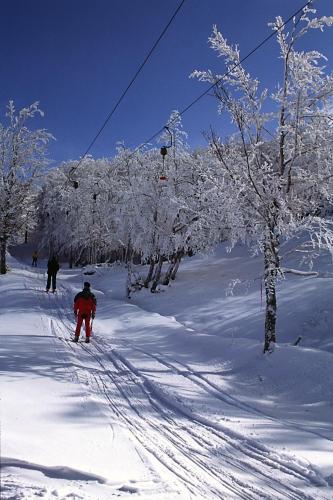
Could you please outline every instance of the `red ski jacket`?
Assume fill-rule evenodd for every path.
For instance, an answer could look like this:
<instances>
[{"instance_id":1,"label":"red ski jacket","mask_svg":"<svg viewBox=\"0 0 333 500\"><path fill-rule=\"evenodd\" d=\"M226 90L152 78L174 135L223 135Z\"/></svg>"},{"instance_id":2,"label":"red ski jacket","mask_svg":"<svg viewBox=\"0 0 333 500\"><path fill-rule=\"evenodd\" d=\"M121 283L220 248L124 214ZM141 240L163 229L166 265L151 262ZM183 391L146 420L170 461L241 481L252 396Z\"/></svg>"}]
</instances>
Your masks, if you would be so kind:
<instances>
[{"instance_id":1,"label":"red ski jacket","mask_svg":"<svg viewBox=\"0 0 333 500\"><path fill-rule=\"evenodd\" d=\"M83 291L79 293L75 296L74 303L74 312L79 314L82 315L88 315L90 316L91 314L96 312L96 298L94 294L93 294L88 290L83 290Z\"/></svg>"}]
</instances>

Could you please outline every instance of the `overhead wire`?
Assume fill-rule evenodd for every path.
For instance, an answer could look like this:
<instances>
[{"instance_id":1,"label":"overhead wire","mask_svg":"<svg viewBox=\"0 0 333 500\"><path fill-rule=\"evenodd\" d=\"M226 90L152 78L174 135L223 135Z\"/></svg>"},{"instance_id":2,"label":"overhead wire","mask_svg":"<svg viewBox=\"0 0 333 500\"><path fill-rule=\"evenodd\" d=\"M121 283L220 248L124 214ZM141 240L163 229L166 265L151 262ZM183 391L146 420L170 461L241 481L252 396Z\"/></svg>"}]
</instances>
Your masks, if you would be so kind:
<instances>
[{"instance_id":1,"label":"overhead wire","mask_svg":"<svg viewBox=\"0 0 333 500\"><path fill-rule=\"evenodd\" d=\"M308 0L305 4L298 9L292 14L277 28L268 35L242 58L221 76L217 81L212 84L183 109L177 113L177 118L183 115L220 83L225 78L263 46L280 31L295 17L300 13L309 5L314 1L312 0ZM76 166L72 167L69 174L70 175L78 168L102 132L128 91L145 65L153 52L171 24L185 2L187 0L182 0L149 52L137 71L109 114L91 142L83 155L80 159ZM127 159L131 159L137 152L150 143L164 131L167 126L163 126L145 141L138 146ZM172 119L168 124L168 126L172 125Z\"/></svg>"},{"instance_id":2,"label":"overhead wire","mask_svg":"<svg viewBox=\"0 0 333 500\"><path fill-rule=\"evenodd\" d=\"M309 5L314 1L312 0L308 0L306 3L291 15L277 28L268 35L255 47L245 56L237 63L235 64L220 77L216 82L211 85L203 92L198 96L189 104L187 106L177 113L177 119L184 114L213 89L226 77L234 71L238 67L258 50L272 38L295 17L305 9ZM148 144L164 131L165 127L165 125L144 142L139 145L133 152L131 156ZM173 119L168 124L169 127L172 123Z\"/></svg>"},{"instance_id":3,"label":"overhead wire","mask_svg":"<svg viewBox=\"0 0 333 500\"><path fill-rule=\"evenodd\" d=\"M182 0L174 12L166 25L151 48L143 61L137 70L127 86L120 96L94 137L87 148L76 166L72 167L70 174L71 175L80 165L91 149L111 118L126 95L129 90L144 67L148 61L150 57L165 34L179 12L186 0Z\"/></svg>"}]
</instances>

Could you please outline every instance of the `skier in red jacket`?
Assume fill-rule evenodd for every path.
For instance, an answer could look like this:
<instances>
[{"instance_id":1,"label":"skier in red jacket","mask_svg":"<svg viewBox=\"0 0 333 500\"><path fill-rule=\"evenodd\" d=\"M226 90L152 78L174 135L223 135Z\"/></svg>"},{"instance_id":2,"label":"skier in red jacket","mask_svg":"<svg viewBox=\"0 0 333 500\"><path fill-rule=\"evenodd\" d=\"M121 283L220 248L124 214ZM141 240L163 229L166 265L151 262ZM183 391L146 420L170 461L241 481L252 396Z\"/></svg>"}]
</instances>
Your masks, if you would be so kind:
<instances>
[{"instance_id":1,"label":"skier in red jacket","mask_svg":"<svg viewBox=\"0 0 333 500\"><path fill-rule=\"evenodd\" d=\"M85 320L86 343L90 343L91 328L90 323L90 319L95 317L96 309L96 298L94 294L90 291L90 283L85 281L83 290L76 295L74 299L74 313L77 318L77 324L76 328L74 341L78 343L81 328L83 320Z\"/></svg>"}]
</instances>

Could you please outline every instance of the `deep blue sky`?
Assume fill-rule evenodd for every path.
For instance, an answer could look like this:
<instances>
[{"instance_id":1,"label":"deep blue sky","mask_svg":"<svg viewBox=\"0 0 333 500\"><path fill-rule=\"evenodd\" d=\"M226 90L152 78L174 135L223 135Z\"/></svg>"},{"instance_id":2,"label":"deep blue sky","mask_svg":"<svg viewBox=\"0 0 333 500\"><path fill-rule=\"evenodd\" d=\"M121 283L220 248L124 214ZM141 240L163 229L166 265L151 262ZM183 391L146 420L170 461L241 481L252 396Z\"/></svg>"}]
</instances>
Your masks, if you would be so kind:
<instances>
[{"instance_id":1,"label":"deep blue sky","mask_svg":"<svg viewBox=\"0 0 333 500\"><path fill-rule=\"evenodd\" d=\"M18 108L38 100L46 116L35 124L48 129L58 139L50 148L50 157L56 161L76 159L82 155L180 2L175 0L0 0L0 107L1 122L4 118L5 104L12 98ZM305 0L187 0L164 37L91 151L94 157L113 156L116 141L124 139L126 146L135 147L163 127L172 109L182 109L206 89L203 83L187 78L193 69L213 69L223 74L222 63L208 46L207 39L215 22L230 42L240 44L242 57L270 33L267 23L279 14L286 18L304 4ZM216 103L212 97L205 97L183 116L184 129L188 132L191 145L203 144L202 132L212 125L222 134L225 126L218 116ZM273 39L248 60L246 67L267 85L272 86L278 75L277 44ZM308 40L309 46L325 53L329 58L329 67L333 68L333 27L322 34L316 29ZM319 15L333 15L333 0L317 0L315 4Z\"/></svg>"}]
</instances>

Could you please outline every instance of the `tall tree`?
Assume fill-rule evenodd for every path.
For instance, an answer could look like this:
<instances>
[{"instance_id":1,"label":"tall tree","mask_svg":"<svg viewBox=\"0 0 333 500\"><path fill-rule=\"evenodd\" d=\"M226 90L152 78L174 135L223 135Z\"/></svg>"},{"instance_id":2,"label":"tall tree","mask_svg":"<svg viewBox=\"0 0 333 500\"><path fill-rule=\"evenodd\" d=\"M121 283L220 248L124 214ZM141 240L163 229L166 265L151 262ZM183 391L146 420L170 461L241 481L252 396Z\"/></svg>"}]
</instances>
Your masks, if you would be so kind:
<instances>
[{"instance_id":1,"label":"tall tree","mask_svg":"<svg viewBox=\"0 0 333 500\"><path fill-rule=\"evenodd\" d=\"M27 126L27 121L37 115L44 116L37 102L16 112L14 104L11 100L7 107L6 115L8 123L4 125L0 124L0 274L6 274L6 253L8 245L21 235L25 230L30 229L36 224L36 199L37 193L34 188L36 180L41 176L44 169L47 164L46 151L48 143L53 136L44 129L30 130Z\"/></svg>"},{"instance_id":2,"label":"tall tree","mask_svg":"<svg viewBox=\"0 0 333 500\"><path fill-rule=\"evenodd\" d=\"M332 125L333 119L331 103L333 92L333 75L326 75L325 68L319 64L324 57L316 51L296 51L296 43L311 29L322 29L333 24L333 17L316 18L314 9L306 7L298 18L294 18L291 30L287 32L280 16L270 25L277 34L282 71L280 84L271 97L266 89L261 91L258 80L251 78L242 65L239 50L229 45L215 26L210 40L211 46L225 61L227 71L225 76L209 71L195 71L192 76L215 84L215 95L218 100L220 113L227 111L236 129L235 134L228 140L222 140L214 133L210 133L210 146L221 168L219 173L215 173L215 182L221 186L221 193L225 193L223 201L230 223L231 238L234 242L241 237L264 255L264 278L266 297L266 310L264 352L271 350L276 340L276 317L277 313L276 280L281 271L279 251L281 240L290 238L297 232L308 231L313 242L332 248L333 240L332 224L320 216L324 200L332 201ZM264 107L273 111L264 113Z\"/></svg>"}]
</instances>

